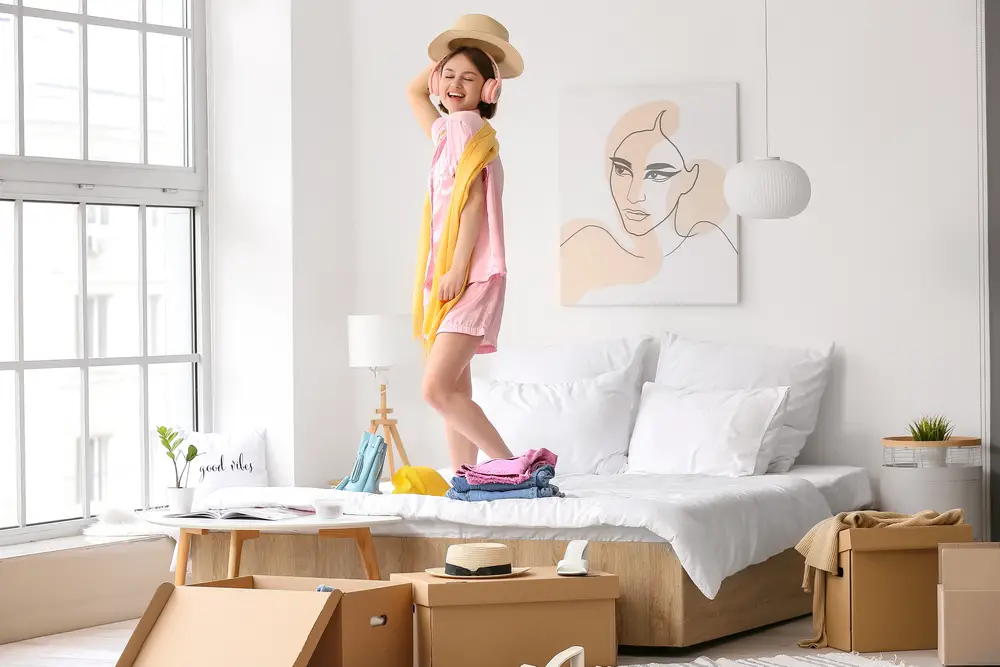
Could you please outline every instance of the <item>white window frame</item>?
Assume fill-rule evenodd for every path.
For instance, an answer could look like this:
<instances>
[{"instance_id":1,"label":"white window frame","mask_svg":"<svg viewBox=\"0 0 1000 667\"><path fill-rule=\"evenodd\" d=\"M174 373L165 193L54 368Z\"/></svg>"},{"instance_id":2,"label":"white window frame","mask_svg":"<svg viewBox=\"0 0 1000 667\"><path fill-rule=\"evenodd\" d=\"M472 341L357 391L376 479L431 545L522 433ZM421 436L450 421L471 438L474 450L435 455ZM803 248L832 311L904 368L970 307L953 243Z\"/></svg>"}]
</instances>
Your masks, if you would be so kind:
<instances>
[{"instance_id":1,"label":"white window frame","mask_svg":"<svg viewBox=\"0 0 1000 667\"><path fill-rule=\"evenodd\" d=\"M84 518L26 526L24 405L15 405L19 527L0 529L0 546L79 534L84 526L92 522L90 498L92 463L89 459L88 368L121 364L141 367L144 407L148 401L148 367L155 364L185 362L194 364L194 413L198 429L212 429L211 346L207 190L207 65L205 0L188 0L188 28L144 24L145 0L140 0L140 22L87 16L87 0L81 0L81 14L24 7L19 0L14 4L0 4L0 14L16 16L18 156L0 155L0 200L14 200L17 245L20 250L23 201L55 202L79 205L80 286L86 286L86 205L129 205L139 207L141 356L125 358L24 361L23 349L23 259L18 251L16 273L15 362L0 362L0 371L15 371L18 396L23 396L23 372L43 368L82 368L81 461L80 479ZM87 24L125 28L140 32L142 65L141 124L144 160L147 153L146 116L146 35L152 32L190 37L188 167L177 167L24 156L23 20L25 16L76 22L85 36ZM146 207L193 208L194 212L194 239L192 260L194 301L193 350L191 354L148 357L148 304L145 267L146 253ZM85 157L89 129L87 119L87 39L81 36L81 132ZM144 442L141 457L143 470L142 503L149 507L150 444ZM80 300L81 336L89 336L85 298ZM141 414L143 433L149 433L148 414Z\"/></svg>"}]
</instances>

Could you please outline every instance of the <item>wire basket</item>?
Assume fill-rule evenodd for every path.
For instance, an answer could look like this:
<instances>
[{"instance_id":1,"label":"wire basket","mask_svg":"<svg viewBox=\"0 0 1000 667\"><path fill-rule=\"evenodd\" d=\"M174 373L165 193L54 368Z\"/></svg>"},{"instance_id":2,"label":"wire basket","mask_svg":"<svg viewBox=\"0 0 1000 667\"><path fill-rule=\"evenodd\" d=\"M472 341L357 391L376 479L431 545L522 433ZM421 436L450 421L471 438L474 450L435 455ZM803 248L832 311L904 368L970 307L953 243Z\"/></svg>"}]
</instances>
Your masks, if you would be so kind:
<instances>
[{"instance_id":1,"label":"wire basket","mask_svg":"<svg viewBox=\"0 0 1000 667\"><path fill-rule=\"evenodd\" d=\"M925 468L982 467L981 439L969 437L953 437L943 441L915 441L909 436L882 438L883 450L883 466L898 468Z\"/></svg>"}]
</instances>

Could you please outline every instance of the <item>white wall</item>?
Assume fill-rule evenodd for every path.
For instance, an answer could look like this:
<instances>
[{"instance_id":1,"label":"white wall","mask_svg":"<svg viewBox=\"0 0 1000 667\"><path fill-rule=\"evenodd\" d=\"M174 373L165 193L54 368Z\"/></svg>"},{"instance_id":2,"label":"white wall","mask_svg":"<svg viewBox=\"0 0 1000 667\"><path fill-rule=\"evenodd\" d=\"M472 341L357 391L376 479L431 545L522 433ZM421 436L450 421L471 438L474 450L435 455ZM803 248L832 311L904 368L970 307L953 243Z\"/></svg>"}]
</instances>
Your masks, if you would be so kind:
<instances>
[{"instance_id":1,"label":"white wall","mask_svg":"<svg viewBox=\"0 0 1000 667\"><path fill-rule=\"evenodd\" d=\"M267 428L269 481L273 484L323 486L352 464L357 442L351 423L353 390L346 366L346 323L354 281L351 217L351 140L349 4L306 0L216 0L209 3L209 43L212 128L211 208L213 295L214 430L223 432L257 425Z\"/></svg>"},{"instance_id":2,"label":"white wall","mask_svg":"<svg viewBox=\"0 0 1000 667\"><path fill-rule=\"evenodd\" d=\"M289 0L210 1L209 6L210 160L209 202L211 259L214 405L215 430L227 431L255 424L267 428L268 468L274 483L291 483L294 478L294 423L292 261L291 41Z\"/></svg>"},{"instance_id":3,"label":"white wall","mask_svg":"<svg viewBox=\"0 0 1000 667\"><path fill-rule=\"evenodd\" d=\"M671 329L691 335L792 345L834 340L839 349L818 430L801 460L865 465L876 471L881 459L880 436L904 432L907 421L926 411L944 412L956 422L958 433L977 435L980 430L980 345L978 260L975 0L828 0L769 0L771 153L795 160L810 173L813 201L803 216L787 221L743 221L741 229L741 303L734 307L569 308L558 307L557 127L561 84L735 81L740 84L741 158L764 154L764 41L762 3L742 0L641 0L593 2L582 12L578 2L440 0L435 3L405 3L353 1L353 151L344 157L353 168L354 309L409 311L418 223L431 147L410 117L404 94L406 84L426 62L426 42L463 12L488 12L506 25L526 62L525 76L506 85L496 121L506 173L505 212L510 276L501 345L600 337ZM419 402L419 368L397 373L391 396L412 463L444 466L447 461L440 422ZM360 431L376 399L368 379L357 375L354 427Z\"/></svg>"},{"instance_id":4,"label":"white wall","mask_svg":"<svg viewBox=\"0 0 1000 667\"><path fill-rule=\"evenodd\" d=\"M295 484L317 486L341 477L352 462L358 441L350 425L353 409L346 345L346 319L350 310L355 271L352 218L345 214L350 211L352 160L350 88L352 77L348 3L298 0L292 3L291 34L293 230L293 264L295 471Z\"/></svg>"}]
</instances>

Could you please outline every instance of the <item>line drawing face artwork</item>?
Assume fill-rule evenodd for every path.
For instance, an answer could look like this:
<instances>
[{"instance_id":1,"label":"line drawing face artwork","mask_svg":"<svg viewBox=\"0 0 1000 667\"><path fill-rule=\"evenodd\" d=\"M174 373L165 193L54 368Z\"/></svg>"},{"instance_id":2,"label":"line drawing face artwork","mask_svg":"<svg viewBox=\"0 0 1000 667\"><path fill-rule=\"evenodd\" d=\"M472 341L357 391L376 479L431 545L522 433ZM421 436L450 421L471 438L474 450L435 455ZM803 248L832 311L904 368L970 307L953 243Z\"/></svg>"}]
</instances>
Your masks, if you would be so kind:
<instances>
[{"instance_id":1,"label":"line drawing face artwork","mask_svg":"<svg viewBox=\"0 0 1000 667\"><path fill-rule=\"evenodd\" d=\"M738 243L737 216L726 205L722 188L726 170L737 163L737 84L696 84L681 86L567 90L563 99L573 112L560 117L560 198L562 223L560 233L560 300L563 305L650 305L729 304L738 302Z\"/></svg>"}]
</instances>

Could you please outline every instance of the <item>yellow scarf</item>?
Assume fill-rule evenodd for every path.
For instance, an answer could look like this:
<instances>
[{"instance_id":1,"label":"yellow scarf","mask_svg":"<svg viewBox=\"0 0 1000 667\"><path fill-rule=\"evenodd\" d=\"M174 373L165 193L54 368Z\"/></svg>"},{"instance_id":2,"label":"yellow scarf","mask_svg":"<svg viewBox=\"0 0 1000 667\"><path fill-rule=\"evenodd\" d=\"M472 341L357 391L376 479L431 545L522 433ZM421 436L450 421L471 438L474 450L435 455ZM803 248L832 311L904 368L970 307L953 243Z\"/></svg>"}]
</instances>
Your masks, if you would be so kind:
<instances>
[{"instance_id":1,"label":"yellow scarf","mask_svg":"<svg viewBox=\"0 0 1000 667\"><path fill-rule=\"evenodd\" d=\"M416 283L414 294L413 315L414 337L424 339L425 354L429 353L439 327L445 316L465 291L465 286L451 301L443 302L438 298L440 280L451 268L454 258L462 212L466 203L471 185L484 169L498 154L499 149L495 131L487 121L483 126L468 142L457 164L454 185L444 226L442 230L435 257L433 281L428 306L425 311L423 291L427 261L432 239L432 211L429 191L425 200L421 232L419 241ZM481 224L489 224L485 219Z\"/></svg>"}]
</instances>

